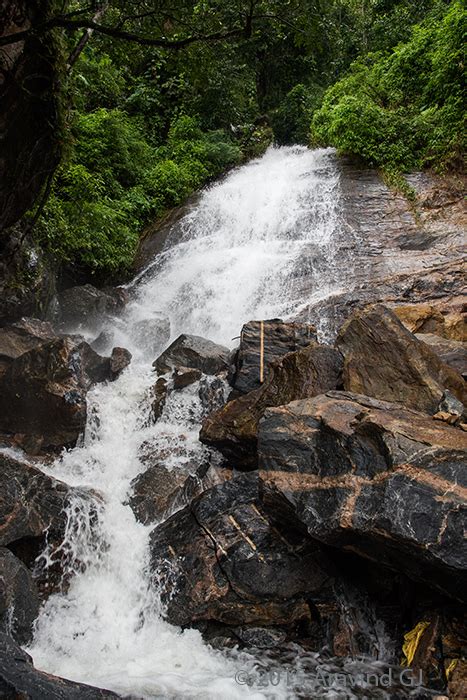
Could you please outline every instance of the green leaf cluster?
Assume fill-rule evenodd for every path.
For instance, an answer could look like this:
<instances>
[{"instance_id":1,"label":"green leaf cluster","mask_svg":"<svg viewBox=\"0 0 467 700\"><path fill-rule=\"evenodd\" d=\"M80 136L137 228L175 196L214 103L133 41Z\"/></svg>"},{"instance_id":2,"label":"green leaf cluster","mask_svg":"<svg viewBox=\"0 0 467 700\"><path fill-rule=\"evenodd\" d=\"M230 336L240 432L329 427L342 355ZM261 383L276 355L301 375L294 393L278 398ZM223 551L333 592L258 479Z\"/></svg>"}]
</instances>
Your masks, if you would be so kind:
<instances>
[{"instance_id":1,"label":"green leaf cluster","mask_svg":"<svg viewBox=\"0 0 467 700\"><path fill-rule=\"evenodd\" d=\"M466 12L461 2L455 1L445 8L440 18L439 8L418 25L414 26L408 41L401 43L390 53L372 53L354 62L348 75L327 90L321 108L313 115L311 131L314 142L336 146L341 152L358 156L373 165L406 170L425 167L445 168L458 166L463 150L464 119L463 98L463 51L466 20Z\"/></svg>"}]
</instances>

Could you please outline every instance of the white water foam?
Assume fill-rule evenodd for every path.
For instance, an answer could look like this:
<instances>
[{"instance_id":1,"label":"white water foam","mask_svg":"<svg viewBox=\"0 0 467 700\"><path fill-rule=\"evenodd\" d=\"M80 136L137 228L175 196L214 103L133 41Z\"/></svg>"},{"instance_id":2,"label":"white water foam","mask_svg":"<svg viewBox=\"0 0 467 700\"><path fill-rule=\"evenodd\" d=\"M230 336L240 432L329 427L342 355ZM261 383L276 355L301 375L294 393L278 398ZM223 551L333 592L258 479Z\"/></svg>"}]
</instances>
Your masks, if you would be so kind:
<instances>
[{"instance_id":1,"label":"white water foam","mask_svg":"<svg viewBox=\"0 0 467 700\"><path fill-rule=\"evenodd\" d=\"M150 363L156 358L145 346L135 342L133 326L162 312L170 318L173 338L182 332L193 333L232 346L244 322L253 319L292 316L303 301L297 295L300 279L311 274L321 294L333 275L333 236L338 225L339 179L333 152L292 147L269 150L264 156L231 173L224 180L205 191L196 209L181 222L182 234L175 245L169 238L167 247L132 285L133 298L126 316L126 328L117 327L117 337L134 355L132 364L115 383L96 386L88 397L88 423L82 444L65 454L47 471L75 487L93 489L101 495L91 499L77 497L70 508L67 540L64 544L73 575L68 591L51 596L42 609L32 645L28 649L37 667L71 679L111 689L133 698L261 698L266 696L234 681L236 670L251 667L254 660L246 655L220 653L205 645L197 631L181 631L162 620L157 594L148 585L148 539L151 528L137 522L127 502L130 481L144 469L138 453L145 439L176 446L182 437L192 450L203 450L197 440L199 425L193 417L193 395L187 390L177 405L169 405L157 425L148 423L148 390L155 380ZM276 697L286 697L287 688L275 688Z\"/></svg>"}]
</instances>

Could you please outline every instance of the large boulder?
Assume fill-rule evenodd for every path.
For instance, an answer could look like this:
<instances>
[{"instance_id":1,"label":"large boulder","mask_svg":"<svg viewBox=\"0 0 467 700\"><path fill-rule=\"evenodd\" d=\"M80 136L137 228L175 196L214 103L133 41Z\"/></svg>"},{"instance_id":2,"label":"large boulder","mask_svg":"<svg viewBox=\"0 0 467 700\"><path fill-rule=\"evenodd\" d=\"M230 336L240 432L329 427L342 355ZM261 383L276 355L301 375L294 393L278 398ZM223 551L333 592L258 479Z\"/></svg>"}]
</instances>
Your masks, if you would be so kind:
<instances>
[{"instance_id":1,"label":"large boulder","mask_svg":"<svg viewBox=\"0 0 467 700\"><path fill-rule=\"evenodd\" d=\"M52 449L73 445L84 430L86 422L86 393L93 383L115 378L129 359L128 355L114 352L111 358L102 358L86 343L67 336L46 342L12 360L0 380L0 431L4 433L26 435L30 443L35 443L42 449Z\"/></svg>"},{"instance_id":2,"label":"large boulder","mask_svg":"<svg viewBox=\"0 0 467 700\"><path fill-rule=\"evenodd\" d=\"M120 696L110 691L67 680L35 669L31 657L19 647L11 637L4 633L0 633L0 698L7 700L74 700L99 700L116 699Z\"/></svg>"},{"instance_id":3,"label":"large boulder","mask_svg":"<svg viewBox=\"0 0 467 700\"><path fill-rule=\"evenodd\" d=\"M227 370L229 365L229 352L228 348L217 344L207 339L197 336L182 334L165 350L153 364L156 371L160 374L164 374L178 367L197 369L201 370L204 374L218 374Z\"/></svg>"},{"instance_id":4,"label":"large boulder","mask_svg":"<svg viewBox=\"0 0 467 700\"><path fill-rule=\"evenodd\" d=\"M19 644L26 644L31 640L33 624L38 614L40 605L38 593L30 571L10 550L4 547L0 547L0 631L10 633Z\"/></svg>"},{"instance_id":5,"label":"large boulder","mask_svg":"<svg viewBox=\"0 0 467 700\"><path fill-rule=\"evenodd\" d=\"M387 566L459 599L465 599L467 580L467 553L463 536L465 526L467 486L465 467L467 455L467 433L437 421L426 415L392 404L345 392L328 392L327 394L267 410L259 428L259 461L263 482L284 497L313 538L330 545L348 550Z\"/></svg>"},{"instance_id":6,"label":"large boulder","mask_svg":"<svg viewBox=\"0 0 467 700\"><path fill-rule=\"evenodd\" d=\"M0 375L4 373L11 361L19 357L23 354L55 338L56 336L51 324L37 319L29 318L23 318L11 325L0 328Z\"/></svg>"},{"instance_id":7,"label":"large boulder","mask_svg":"<svg viewBox=\"0 0 467 700\"><path fill-rule=\"evenodd\" d=\"M128 300L128 293L122 288L108 288L100 290L90 284L72 287L60 292L55 299L55 308L50 312L51 318L60 329L65 330L95 329L100 327L106 318L120 313L124 308Z\"/></svg>"},{"instance_id":8,"label":"large boulder","mask_svg":"<svg viewBox=\"0 0 467 700\"><path fill-rule=\"evenodd\" d=\"M341 380L342 358L339 352L333 348L310 341L307 347L288 354L270 364L266 378L260 388L229 402L223 407L208 416L204 422L200 434L201 441L217 448L238 467L247 468L255 468L257 461L256 450L258 423L267 407L283 405L297 399L311 397L337 387Z\"/></svg>"},{"instance_id":9,"label":"large boulder","mask_svg":"<svg viewBox=\"0 0 467 700\"><path fill-rule=\"evenodd\" d=\"M311 620L310 599L318 600L329 591L332 581L327 568L328 562L320 547L292 528L285 534L272 527L259 497L256 474L244 474L202 493L188 506L177 512L151 533L151 566L156 584L161 591L166 617L171 623L187 626L204 621L238 625L268 626L292 624Z\"/></svg>"},{"instance_id":10,"label":"large boulder","mask_svg":"<svg viewBox=\"0 0 467 700\"><path fill-rule=\"evenodd\" d=\"M235 366L231 384L236 391L243 394L251 391L261 386L260 372L261 364L265 369L269 363L289 353L305 347L317 339L315 327L309 324L298 322L285 322L279 319L260 321L251 321L244 325L241 332L239 348L235 358Z\"/></svg>"},{"instance_id":11,"label":"large boulder","mask_svg":"<svg viewBox=\"0 0 467 700\"><path fill-rule=\"evenodd\" d=\"M131 492L129 503L137 519L145 525L159 522L170 513L188 503L210 485L207 475L209 468L209 463L195 464L183 464L178 468L170 469L162 463L156 463L133 479L130 486Z\"/></svg>"},{"instance_id":12,"label":"large boulder","mask_svg":"<svg viewBox=\"0 0 467 700\"><path fill-rule=\"evenodd\" d=\"M31 465L13 458L4 453L0 453L0 546L8 545L25 538L35 538L44 536L46 532L50 535L56 534L60 536L64 531L67 519L65 511L70 493L70 486L49 476Z\"/></svg>"},{"instance_id":13,"label":"large boulder","mask_svg":"<svg viewBox=\"0 0 467 700\"><path fill-rule=\"evenodd\" d=\"M33 318L22 318L11 325L0 328L0 359L9 360L15 359L26 352L55 338L56 335L50 323Z\"/></svg>"},{"instance_id":14,"label":"large boulder","mask_svg":"<svg viewBox=\"0 0 467 700\"><path fill-rule=\"evenodd\" d=\"M344 324L337 338L336 345L344 356L343 384L346 390L388 401L401 403L405 406L430 413L435 412L445 389L450 390L460 401L467 402L467 395L463 379L457 372L441 361L428 345L418 340L411 332L406 329L392 311L381 305L373 305L354 315Z\"/></svg>"}]
</instances>

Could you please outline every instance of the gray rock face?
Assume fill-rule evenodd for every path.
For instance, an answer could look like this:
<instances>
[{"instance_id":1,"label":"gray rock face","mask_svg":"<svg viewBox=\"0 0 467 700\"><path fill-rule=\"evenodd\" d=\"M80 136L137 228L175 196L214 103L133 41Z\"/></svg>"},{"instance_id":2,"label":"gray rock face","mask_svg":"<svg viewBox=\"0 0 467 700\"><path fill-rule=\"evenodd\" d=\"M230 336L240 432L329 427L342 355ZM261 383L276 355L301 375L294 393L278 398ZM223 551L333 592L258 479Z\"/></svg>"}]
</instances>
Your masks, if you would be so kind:
<instances>
[{"instance_id":1,"label":"gray rock face","mask_svg":"<svg viewBox=\"0 0 467 700\"><path fill-rule=\"evenodd\" d=\"M48 476L36 468L0 453L0 545L4 546L26 537L42 537L46 531L59 536L63 533L66 522L65 510L70 489L66 484Z\"/></svg>"},{"instance_id":2,"label":"gray rock face","mask_svg":"<svg viewBox=\"0 0 467 700\"><path fill-rule=\"evenodd\" d=\"M10 636L0 633L0 698L7 700L60 700L105 700L120 697L110 691L74 682L36 670L33 666L31 657L18 646Z\"/></svg>"},{"instance_id":3,"label":"gray rock face","mask_svg":"<svg viewBox=\"0 0 467 700\"><path fill-rule=\"evenodd\" d=\"M267 486L283 495L312 537L330 545L348 550L404 573L453 597L464 599L467 581L467 552L462 534L466 524L467 502L465 467L467 456L467 433L437 421L426 415L391 404L344 392L329 392L328 394L267 410L259 429L259 458L262 478Z\"/></svg>"},{"instance_id":4,"label":"gray rock face","mask_svg":"<svg viewBox=\"0 0 467 700\"><path fill-rule=\"evenodd\" d=\"M242 394L260 388L261 329L263 336L263 359L264 369L271 362L289 353L305 347L317 339L315 326L298 322L285 322L278 319L263 321L251 321L243 326L240 338L240 345L235 360L235 367L231 382L233 389Z\"/></svg>"},{"instance_id":5,"label":"gray rock face","mask_svg":"<svg viewBox=\"0 0 467 700\"><path fill-rule=\"evenodd\" d=\"M38 614L40 605L38 593L30 572L22 562L7 548L0 547L0 630L11 634L19 644L26 644L31 640L33 624Z\"/></svg>"},{"instance_id":6,"label":"gray rock face","mask_svg":"<svg viewBox=\"0 0 467 700\"><path fill-rule=\"evenodd\" d=\"M354 315L344 324L337 338L336 345L344 356L343 384L346 390L388 401L398 402L410 408L431 413L435 412L445 389L449 389L459 400L466 402L467 396L464 382L458 373L443 363L435 353L406 329L392 311L381 305L373 305Z\"/></svg>"},{"instance_id":7,"label":"gray rock face","mask_svg":"<svg viewBox=\"0 0 467 700\"><path fill-rule=\"evenodd\" d=\"M236 626L246 624L256 626L292 625L311 620L310 599L320 599L330 588L332 580L327 568L328 562L320 547L306 539L303 534L290 528L286 534L282 534L272 527L258 494L256 474L246 474L209 489L195 499L190 505L179 511L155 529L151 535L151 567L163 595L167 619L174 624L187 625L203 621L220 622Z\"/></svg>"},{"instance_id":8,"label":"gray rock face","mask_svg":"<svg viewBox=\"0 0 467 700\"><path fill-rule=\"evenodd\" d=\"M204 374L216 374L226 371L228 367L229 350L226 348L202 337L182 334L167 348L153 364L154 367L158 373L163 374L178 367L183 367L201 370Z\"/></svg>"}]
</instances>

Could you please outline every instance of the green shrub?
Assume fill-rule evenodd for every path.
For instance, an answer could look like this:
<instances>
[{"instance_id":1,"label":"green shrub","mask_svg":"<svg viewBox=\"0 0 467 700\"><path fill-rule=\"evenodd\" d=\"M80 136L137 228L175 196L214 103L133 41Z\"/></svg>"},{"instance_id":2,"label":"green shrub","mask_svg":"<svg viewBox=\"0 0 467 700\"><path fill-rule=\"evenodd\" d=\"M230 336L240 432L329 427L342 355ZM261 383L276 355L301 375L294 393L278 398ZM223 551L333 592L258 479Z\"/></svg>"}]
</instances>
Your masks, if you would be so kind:
<instances>
[{"instance_id":1,"label":"green shrub","mask_svg":"<svg viewBox=\"0 0 467 700\"><path fill-rule=\"evenodd\" d=\"M194 118L182 116L172 122L166 145L157 149L148 143L140 121L119 109L100 109L87 114L77 114L73 127L76 143L69 162L62 166L55 179L52 194L47 203L36 234L43 246L59 260L104 277L126 270L131 266L137 249L139 236L145 224L152 218L162 215L166 209L178 205L195 190L230 166L240 162L241 150L222 130L204 134Z\"/></svg>"},{"instance_id":2,"label":"green shrub","mask_svg":"<svg viewBox=\"0 0 467 700\"><path fill-rule=\"evenodd\" d=\"M324 90L319 86L315 85L310 88L306 87L302 84L298 84L288 93L277 109L271 113L272 125L275 141L280 145L284 145L298 143L307 144L310 136L309 131L310 121L314 111L320 104Z\"/></svg>"},{"instance_id":3,"label":"green shrub","mask_svg":"<svg viewBox=\"0 0 467 700\"><path fill-rule=\"evenodd\" d=\"M313 141L336 146L342 152L358 155L374 165L404 169L432 166L440 168L458 165L463 148L464 121L462 95L462 52L466 13L460 2L455 1L447 8L441 20L437 16L430 16L421 24L414 27L409 42L398 45L390 55L374 54L354 63L350 74L326 91L322 106L313 116L311 132Z\"/></svg>"}]
</instances>

